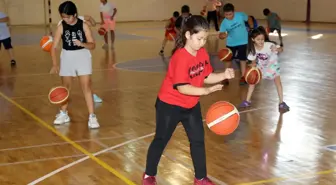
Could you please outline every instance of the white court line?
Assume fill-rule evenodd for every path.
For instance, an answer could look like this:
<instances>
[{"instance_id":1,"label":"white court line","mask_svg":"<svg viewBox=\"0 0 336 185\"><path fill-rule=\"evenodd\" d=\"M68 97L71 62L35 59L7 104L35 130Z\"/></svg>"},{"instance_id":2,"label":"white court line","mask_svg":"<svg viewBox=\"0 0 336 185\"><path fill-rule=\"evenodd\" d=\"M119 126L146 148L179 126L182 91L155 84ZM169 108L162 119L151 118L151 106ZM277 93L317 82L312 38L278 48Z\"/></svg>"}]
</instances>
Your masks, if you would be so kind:
<instances>
[{"instance_id":1,"label":"white court line","mask_svg":"<svg viewBox=\"0 0 336 185\"><path fill-rule=\"evenodd\" d=\"M29 185L34 185L56 174L77 164L89 159L89 155L78 160L68 164L49 173L43 176L28 184ZM131 140L121 143L117 145L113 146L92 154L94 156L107 152L110 150L126 145L132 142L138 141L152 136L155 135L155 132L148 134ZM269 108L271 106L266 106L264 107L256 108L247 110L245 111L241 111L240 114L243 113L260 110L263 109ZM204 119L203 121L205 121ZM182 126L181 124L180 126Z\"/></svg>"},{"instance_id":2,"label":"white court line","mask_svg":"<svg viewBox=\"0 0 336 185\"><path fill-rule=\"evenodd\" d=\"M166 180L162 179L159 175L155 176L157 177L157 180L160 185L162 184L163 185L167 185L169 184ZM133 163L136 168L141 171L144 171L145 169L145 168L141 166L137 163L133 161L128 161L132 163ZM124 156L117 151L111 151L111 153L113 153L121 159L126 157ZM97 140L93 141L95 142L99 145L104 148L108 148L108 146L101 142Z\"/></svg>"},{"instance_id":3,"label":"white court line","mask_svg":"<svg viewBox=\"0 0 336 185\"><path fill-rule=\"evenodd\" d=\"M86 160L90 158L91 157L87 156L80 159L62 167L55 170L46 175L41 177L34 181L28 184L29 185L33 185L38 183L44 180L45 179L50 177L62 171ZM129 143L133 142L150 137L154 135L156 133L152 133L127 141L113 146L100 151L93 154L91 155L96 156L103 153L108 152L108 151L125 145Z\"/></svg>"},{"instance_id":4,"label":"white court line","mask_svg":"<svg viewBox=\"0 0 336 185\"><path fill-rule=\"evenodd\" d=\"M0 152L9 151L17 150L28 149L34 148L47 147L52 146L67 145L70 143L66 142L54 142L56 143L51 143L35 145L26 146L20 147L16 147L0 149ZM78 143L85 142L94 141L94 139L99 140L109 140L119 138L121 138L134 135L134 133L126 133L120 136L113 136L109 137L95 138L90 139L76 140L73 142Z\"/></svg>"}]
</instances>

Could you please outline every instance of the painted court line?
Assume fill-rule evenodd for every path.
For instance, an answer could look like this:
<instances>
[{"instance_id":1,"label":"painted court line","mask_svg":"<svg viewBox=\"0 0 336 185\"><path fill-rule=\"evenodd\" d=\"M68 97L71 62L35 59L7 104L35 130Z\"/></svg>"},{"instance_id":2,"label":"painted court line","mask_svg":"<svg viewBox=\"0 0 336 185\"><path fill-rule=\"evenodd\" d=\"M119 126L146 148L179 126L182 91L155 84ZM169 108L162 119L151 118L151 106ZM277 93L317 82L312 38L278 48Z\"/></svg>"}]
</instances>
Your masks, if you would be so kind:
<instances>
[{"instance_id":1,"label":"painted court line","mask_svg":"<svg viewBox=\"0 0 336 185\"><path fill-rule=\"evenodd\" d=\"M162 176L157 175L156 178L157 176L157 180L160 185L162 184L163 185L169 185L169 183L165 180L160 177ZM145 170L145 168L141 166L137 163L133 161L130 161L138 170L143 171ZM121 159L126 157L124 156L117 151L111 151L111 153L112 153L119 157ZM108 148L108 146L101 142L97 140L93 141L95 142L99 145L104 148Z\"/></svg>"},{"instance_id":2,"label":"painted court line","mask_svg":"<svg viewBox=\"0 0 336 185\"><path fill-rule=\"evenodd\" d=\"M120 173L110 166L103 161L99 159L94 156L89 152L81 146L62 134L54 128L44 121L19 104L13 100L11 99L1 92L0 93L0 97L4 98L6 100L11 103L29 116L33 118L35 120L42 126L49 130L64 140L68 142L75 148L83 153L87 155L88 158L90 158L98 164L119 178L127 184L130 185L135 185L134 183L122 175Z\"/></svg>"},{"instance_id":3,"label":"painted court line","mask_svg":"<svg viewBox=\"0 0 336 185\"><path fill-rule=\"evenodd\" d=\"M34 185L56 174L77 164L91 158L88 156L87 156L68 164L49 173L43 176L28 184L29 185ZM152 133L127 141L111 147L105 149L90 155L96 156L100 154L105 153L113 149L123 146L132 142L133 142L146 138L153 136L156 133ZM133 184L135 185L134 182Z\"/></svg>"},{"instance_id":4,"label":"painted court line","mask_svg":"<svg viewBox=\"0 0 336 185\"><path fill-rule=\"evenodd\" d=\"M90 158L87 156L85 157L80 159L53 171L43 176L28 184L29 185L33 185L38 183L60 172L71 167L88 159ZM108 151L118 147L120 147L130 143L133 142L147 138L152 136L155 135L155 132L148 134L131 140L124 142L118 145L113 146L92 154L94 156L96 156L103 153L108 152ZM265 109L270 107L271 106L266 106L264 107L256 108L243 111L240 112L240 114L243 113L260 110ZM180 125L176 128L182 127L182 125ZM203 121L205 121L204 119Z\"/></svg>"}]
</instances>

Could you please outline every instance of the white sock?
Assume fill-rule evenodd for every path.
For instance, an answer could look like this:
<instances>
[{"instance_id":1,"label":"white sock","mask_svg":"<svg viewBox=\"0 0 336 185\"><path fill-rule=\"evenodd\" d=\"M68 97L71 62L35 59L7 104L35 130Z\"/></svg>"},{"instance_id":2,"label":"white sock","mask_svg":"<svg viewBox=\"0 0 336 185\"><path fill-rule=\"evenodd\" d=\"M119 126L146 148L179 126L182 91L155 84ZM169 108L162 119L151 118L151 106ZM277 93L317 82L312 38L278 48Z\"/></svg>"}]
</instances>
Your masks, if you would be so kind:
<instances>
[{"instance_id":1,"label":"white sock","mask_svg":"<svg viewBox=\"0 0 336 185\"><path fill-rule=\"evenodd\" d=\"M90 113L89 118L93 118L97 116L95 114L91 114Z\"/></svg>"}]
</instances>

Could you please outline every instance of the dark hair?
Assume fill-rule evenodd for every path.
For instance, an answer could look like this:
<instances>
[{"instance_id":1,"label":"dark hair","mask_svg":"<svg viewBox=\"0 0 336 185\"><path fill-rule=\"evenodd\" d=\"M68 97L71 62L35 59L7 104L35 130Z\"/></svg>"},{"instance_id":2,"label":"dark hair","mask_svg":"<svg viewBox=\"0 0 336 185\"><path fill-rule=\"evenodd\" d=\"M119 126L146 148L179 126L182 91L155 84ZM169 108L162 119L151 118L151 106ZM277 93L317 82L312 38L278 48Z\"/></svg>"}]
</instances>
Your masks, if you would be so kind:
<instances>
[{"instance_id":1,"label":"dark hair","mask_svg":"<svg viewBox=\"0 0 336 185\"><path fill-rule=\"evenodd\" d=\"M184 18L185 23L183 25L179 33L176 38L175 45L175 47L172 52L173 55L176 50L184 47L186 43L186 35L185 37L186 32L190 32L190 35L196 34L200 32L201 31L208 31L210 28L208 21L202 16L200 15L191 15L191 16Z\"/></svg>"},{"instance_id":2,"label":"dark hair","mask_svg":"<svg viewBox=\"0 0 336 185\"><path fill-rule=\"evenodd\" d=\"M181 13L190 13L190 7L187 5L183 5L181 8Z\"/></svg>"},{"instance_id":3,"label":"dark hair","mask_svg":"<svg viewBox=\"0 0 336 185\"><path fill-rule=\"evenodd\" d=\"M228 3L223 6L223 11L226 12L234 12L234 5L230 3Z\"/></svg>"},{"instance_id":4,"label":"dark hair","mask_svg":"<svg viewBox=\"0 0 336 185\"><path fill-rule=\"evenodd\" d=\"M254 41L251 39L255 39L255 38L260 35L264 35L265 41L266 42L271 42L275 44L278 44L275 42L270 40L268 35L264 27L261 26L257 27L258 28L252 30L249 35L248 44L248 50L247 48L248 53L252 53L254 56L256 53L255 47L254 45Z\"/></svg>"},{"instance_id":5,"label":"dark hair","mask_svg":"<svg viewBox=\"0 0 336 185\"><path fill-rule=\"evenodd\" d=\"M76 14L76 18L78 16L77 9L76 5L71 1L67 1L63 2L61 5L60 3L59 10L58 8L60 14L63 14L75 16Z\"/></svg>"},{"instance_id":6,"label":"dark hair","mask_svg":"<svg viewBox=\"0 0 336 185\"><path fill-rule=\"evenodd\" d=\"M265 16L269 15L270 11L268 8L265 8L263 11L264 16Z\"/></svg>"},{"instance_id":7,"label":"dark hair","mask_svg":"<svg viewBox=\"0 0 336 185\"><path fill-rule=\"evenodd\" d=\"M173 17L179 17L179 15L180 15L178 11L176 11L173 13Z\"/></svg>"}]
</instances>

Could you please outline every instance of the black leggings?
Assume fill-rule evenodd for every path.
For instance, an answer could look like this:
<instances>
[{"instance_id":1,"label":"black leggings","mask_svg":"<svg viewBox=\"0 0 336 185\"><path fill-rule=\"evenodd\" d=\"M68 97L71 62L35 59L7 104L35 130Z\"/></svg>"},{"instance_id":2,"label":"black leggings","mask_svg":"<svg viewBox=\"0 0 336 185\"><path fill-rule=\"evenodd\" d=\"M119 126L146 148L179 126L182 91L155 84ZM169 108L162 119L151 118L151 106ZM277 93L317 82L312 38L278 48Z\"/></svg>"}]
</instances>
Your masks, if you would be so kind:
<instances>
[{"instance_id":1,"label":"black leggings","mask_svg":"<svg viewBox=\"0 0 336 185\"><path fill-rule=\"evenodd\" d=\"M160 160L162 154L166 146L179 122L182 122L183 126L186 131L190 144L191 155L194 166L195 172L195 178L200 179L205 178L207 173L206 168L206 160L204 138L204 131L202 117L201 113L200 102L194 107L190 109L186 109L178 106L168 104L164 102L159 99L157 99L155 107L156 107L156 133L154 138L148 149L146 169L146 174L150 176L155 176L157 173L157 167Z\"/></svg>"}]
</instances>

